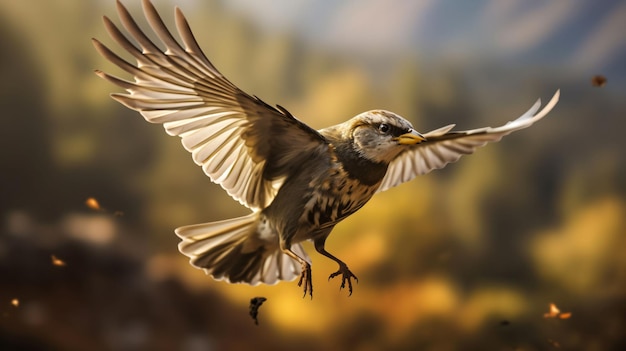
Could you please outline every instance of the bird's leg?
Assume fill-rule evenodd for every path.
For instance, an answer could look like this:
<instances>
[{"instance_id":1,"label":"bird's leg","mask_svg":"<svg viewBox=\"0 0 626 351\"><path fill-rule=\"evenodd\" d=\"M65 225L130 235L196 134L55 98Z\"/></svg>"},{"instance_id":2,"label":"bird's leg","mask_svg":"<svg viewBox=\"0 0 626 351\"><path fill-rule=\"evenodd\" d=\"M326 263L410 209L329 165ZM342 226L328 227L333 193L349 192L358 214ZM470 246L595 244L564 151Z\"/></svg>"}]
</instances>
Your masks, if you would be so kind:
<instances>
[{"instance_id":1,"label":"bird's leg","mask_svg":"<svg viewBox=\"0 0 626 351\"><path fill-rule=\"evenodd\" d=\"M305 297L308 291L309 295L312 300L312 293L313 289L312 284L312 278L311 265L307 262L305 261L302 265L302 269L299 281L298 280L298 285L299 287L303 285L304 282L303 292L304 291L303 297Z\"/></svg>"},{"instance_id":2,"label":"bird's leg","mask_svg":"<svg viewBox=\"0 0 626 351\"><path fill-rule=\"evenodd\" d=\"M346 264L342 261L331 254L325 250L325 243L326 237L314 239L314 244L317 251L321 254L333 260L339 264L339 270L329 276L329 280L341 274L342 276L342 282L340 288L345 288L347 282L348 285L349 295L352 295L352 283L351 279L354 278L358 284L358 278L351 272Z\"/></svg>"},{"instance_id":3,"label":"bird's leg","mask_svg":"<svg viewBox=\"0 0 626 351\"><path fill-rule=\"evenodd\" d=\"M290 249L290 245L286 243L281 241L281 244L280 244L282 252L301 263L302 267L300 278L298 282L298 287L304 285L304 293L303 297L305 297L308 293L312 300L312 293L313 289L312 284L312 278L311 265L305 260L296 254Z\"/></svg>"}]
</instances>

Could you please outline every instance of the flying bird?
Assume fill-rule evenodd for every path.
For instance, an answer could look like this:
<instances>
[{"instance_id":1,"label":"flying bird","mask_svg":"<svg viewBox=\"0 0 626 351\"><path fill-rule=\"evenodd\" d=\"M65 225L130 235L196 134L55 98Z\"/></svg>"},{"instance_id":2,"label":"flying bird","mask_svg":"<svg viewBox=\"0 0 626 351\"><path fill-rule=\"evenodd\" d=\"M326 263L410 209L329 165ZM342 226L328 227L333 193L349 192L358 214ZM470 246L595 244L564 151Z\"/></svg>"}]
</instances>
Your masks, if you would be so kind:
<instances>
[{"instance_id":1,"label":"flying bird","mask_svg":"<svg viewBox=\"0 0 626 351\"><path fill-rule=\"evenodd\" d=\"M165 50L160 49L140 28L123 4L117 1L117 9L121 22L119 29L107 16L103 18L106 29L115 42L136 59L135 63L127 62L96 39L92 39L96 49L108 60L133 76L132 82L96 70L96 74L126 90L127 94L113 93L112 97L129 108L138 111L150 123L162 124L169 135L180 137L185 148L210 179L221 186L233 198L252 211L246 216L215 222L180 227L174 231L180 238L179 251L190 258L190 263L216 279L232 283L271 284L299 277L298 285L312 298L311 262L300 242L311 240L317 252L336 262L339 267L328 279L341 276L341 289L346 287L352 295L352 280L359 281L347 265L325 249L325 242L335 225L361 208L374 195L448 164L490 142L498 141L507 134L530 126L545 116L558 102L559 90L541 111L539 100L522 116L499 127L457 131L450 125L421 134L403 117L385 110L366 111L340 124L318 130L312 129L278 104L274 107L241 90L220 73L201 50L181 9L175 9L175 22L180 41L175 39L149 0L143 0L143 9L149 25Z\"/></svg>"}]
</instances>

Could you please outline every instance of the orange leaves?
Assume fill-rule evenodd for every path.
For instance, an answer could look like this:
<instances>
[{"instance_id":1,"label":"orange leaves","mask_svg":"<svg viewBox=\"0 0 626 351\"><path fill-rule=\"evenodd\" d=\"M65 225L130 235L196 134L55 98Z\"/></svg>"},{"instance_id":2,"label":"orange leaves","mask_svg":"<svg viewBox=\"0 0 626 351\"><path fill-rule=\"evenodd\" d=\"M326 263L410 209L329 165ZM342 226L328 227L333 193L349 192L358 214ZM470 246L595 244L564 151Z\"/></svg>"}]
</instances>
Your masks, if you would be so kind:
<instances>
[{"instance_id":1,"label":"orange leaves","mask_svg":"<svg viewBox=\"0 0 626 351\"><path fill-rule=\"evenodd\" d=\"M87 207L95 211L101 211L103 210L100 205L98 201L94 197L90 197L86 199L85 204Z\"/></svg>"},{"instance_id":2,"label":"orange leaves","mask_svg":"<svg viewBox=\"0 0 626 351\"><path fill-rule=\"evenodd\" d=\"M544 318L551 318L568 319L571 317L572 313L570 312L566 312L562 313L554 303L550 303L549 307L549 311L548 313L544 313Z\"/></svg>"},{"instance_id":3,"label":"orange leaves","mask_svg":"<svg viewBox=\"0 0 626 351\"><path fill-rule=\"evenodd\" d=\"M51 255L51 261L54 266L58 266L61 267L66 266L66 262L56 257L55 255Z\"/></svg>"},{"instance_id":4,"label":"orange leaves","mask_svg":"<svg viewBox=\"0 0 626 351\"><path fill-rule=\"evenodd\" d=\"M572 314L571 312L566 312L568 313L563 313L559 314L559 318L562 319L566 319L570 318Z\"/></svg>"},{"instance_id":5,"label":"orange leaves","mask_svg":"<svg viewBox=\"0 0 626 351\"><path fill-rule=\"evenodd\" d=\"M90 209L94 211L103 212L107 212L107 210L101 206L98 200L94 197L88 197L85 201L85 205ZM113 212L113 216L116 217L120 217L124 216L124 212L119 210L117 210Z\"/></svg>"}]
</instances>

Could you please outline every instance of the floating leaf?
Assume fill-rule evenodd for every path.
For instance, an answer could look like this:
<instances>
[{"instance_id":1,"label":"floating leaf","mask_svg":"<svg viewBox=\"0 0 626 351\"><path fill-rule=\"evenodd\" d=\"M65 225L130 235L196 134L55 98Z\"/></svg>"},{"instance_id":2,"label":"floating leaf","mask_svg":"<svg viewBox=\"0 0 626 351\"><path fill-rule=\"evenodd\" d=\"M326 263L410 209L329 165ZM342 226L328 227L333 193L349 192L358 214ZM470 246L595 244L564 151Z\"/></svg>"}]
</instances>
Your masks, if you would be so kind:
<instances>
[{"instance_id":1,"label":"floating leaf","mask_svg":"<svg viewBox=\"0 0 626 351\"><path fill-rule=\"evenodd\" d=\"M255 297L250 300L250 305L249 307L251 316L257 325L258 325L257 314L258 316L258 310L263 303L267 300L265 297Z\"/></svg>"},{"instance_id":2,"label":"floating leaf","mask_svg":"<svg viewBox=\"0 0 626 351\"><path fill-rule=\"evenodd\" d=\"M95 198L91 197L90 197L86 199L85 204L87 207L93 210L98 211L102 210L99 203Z\"/></svg>"},{"instance_id":3,"label":"floating leaf","mask_svg":"<svg viewBox=\"0 0 626 351\"><path fill-rule=\"evenodd\" d=\"M592 79L591 81L593 86L596 87L602 87L606 85L607 80L605 76L601 75L595 75Z\"/></svg>"},{"instance_id":4,"label":"floating leaf","mask_svg":"<svg viewBox=\"0 0 626 351\"><path fill-rule=\"evenodd\" d=\"M61 266L66 266L66 263L62 260L58 258L54 255L51 255L52 264L56 266L58 266L63 267Z\"/></svg>"},{"instance_id":5,"label":"floating leaf","mask_svg":"<svg viewBox=\"0 0 626 351\"><path fill-rule=\"evenodd\" d=\"M570 318L572 314L571 312L561 313L560 309L553 303L550 303L549 308L549 312L544 314L544 318L555 318L566 319Z\"/></svg>"}]
</instances>

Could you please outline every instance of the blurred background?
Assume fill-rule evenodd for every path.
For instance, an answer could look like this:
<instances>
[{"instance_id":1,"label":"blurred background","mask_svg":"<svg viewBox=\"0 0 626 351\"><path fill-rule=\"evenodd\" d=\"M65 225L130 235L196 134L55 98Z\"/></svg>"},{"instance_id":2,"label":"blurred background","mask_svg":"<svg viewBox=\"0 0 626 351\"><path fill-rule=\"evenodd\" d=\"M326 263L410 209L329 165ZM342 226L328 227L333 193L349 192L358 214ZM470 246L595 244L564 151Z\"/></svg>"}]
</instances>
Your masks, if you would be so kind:
<instances>
[{"instance_id":1,"label":"blurred background","mask_svg":"<svg viewBox=\"0 0 626 351\"><path fill-rule=\"evenodd\" d=\"M294 281L255 287L216 282L190 266L177 249L176 227L244 215L248 212L203 174L177 140L107 96L118 89L93 75L94 68L129 77L96 54L89 39L96 37L117 50L103 28L101 16L106 14L119 24L113 0L0 1L0 106L4 125L0 129L0 349L93 350L234 350L238 349L361 350L626 350L626 165L624 161L626 96L626 1L537 1L517 0L439 1L185 0L153 1L168 25L173 27L174 5L184 10L202 48L215 65L239 87L271 104L279 103L315 129L338 123L371 108L389 109L407 118L422 132L455 122L460 130L502 124L524 113L540 96L545 103L559 87L562 100L545 120L442 169L376 196L363 209L337 226L327 242L327 249L345 261L360 279L351 297L336 280L326 281L337 265L306 246L313 260L314 300L305 299ZM248 314L249 300L256 296L265 296L257 327ZM145 26L139 1L126 0L129 9ZM551 302L561 311L549 314Z\"/></svg>"}]
</instances>

